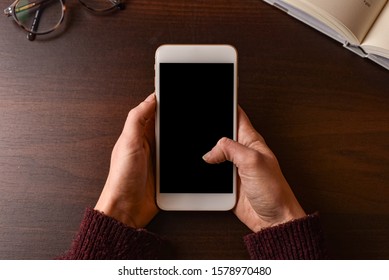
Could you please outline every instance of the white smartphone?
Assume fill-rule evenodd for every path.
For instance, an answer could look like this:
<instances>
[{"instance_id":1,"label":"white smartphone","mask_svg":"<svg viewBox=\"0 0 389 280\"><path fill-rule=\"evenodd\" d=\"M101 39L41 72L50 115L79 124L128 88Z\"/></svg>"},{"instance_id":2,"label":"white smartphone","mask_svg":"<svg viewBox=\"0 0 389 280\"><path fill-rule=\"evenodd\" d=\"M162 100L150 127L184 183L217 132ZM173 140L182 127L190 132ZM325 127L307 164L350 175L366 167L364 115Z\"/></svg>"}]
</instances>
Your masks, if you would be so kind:
<instances>
[{"instance_id":1,"label":"white smartphone","mask_svg":"<svg viewBox=\"0 0 389 280\"><path fill-rule=\"evenodd\" d=\"M217 164L208 164L201 157L213 148L221 137L227 137L236 140L237 134L237 51L232 45L161 45L155 53L155 88L157 101L156 120L156 199L158 207L163 210L182 210L223 211L232 209L236 202L236 167L229 161Z\"/></svg>"}]
</instances>

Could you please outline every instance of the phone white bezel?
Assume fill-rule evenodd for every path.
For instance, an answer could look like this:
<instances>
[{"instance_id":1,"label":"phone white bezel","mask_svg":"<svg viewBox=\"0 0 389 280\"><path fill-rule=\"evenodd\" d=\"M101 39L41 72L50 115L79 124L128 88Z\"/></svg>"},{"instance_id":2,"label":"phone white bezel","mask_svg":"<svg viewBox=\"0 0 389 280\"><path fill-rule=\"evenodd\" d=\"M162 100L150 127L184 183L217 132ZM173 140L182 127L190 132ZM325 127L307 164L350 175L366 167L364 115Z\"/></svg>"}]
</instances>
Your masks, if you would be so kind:
<instances>
[{"instance_id":1,"label":"phone white bezel","mask_svg":"<svg viewBox=\"0 0 389 280\"><path fill-rule=\"evenodd\" d=\"M159 159L159 90L159 63L233 63L234 67L234 110L233 133L233 139L237 140L237 90L238 86L237 67L237 51L232 45L200 45L162 45L156 50L155 57L155 89L157 102L156 119L156 199L158 207L163 210L195 211L225 211L230 210L235 206L237 197L236 174L236 166L233 167L233 192L228 194L210 193L199 194L187 193L160 193L159 174L160 170Z\"/></svg>"}]
</instances>

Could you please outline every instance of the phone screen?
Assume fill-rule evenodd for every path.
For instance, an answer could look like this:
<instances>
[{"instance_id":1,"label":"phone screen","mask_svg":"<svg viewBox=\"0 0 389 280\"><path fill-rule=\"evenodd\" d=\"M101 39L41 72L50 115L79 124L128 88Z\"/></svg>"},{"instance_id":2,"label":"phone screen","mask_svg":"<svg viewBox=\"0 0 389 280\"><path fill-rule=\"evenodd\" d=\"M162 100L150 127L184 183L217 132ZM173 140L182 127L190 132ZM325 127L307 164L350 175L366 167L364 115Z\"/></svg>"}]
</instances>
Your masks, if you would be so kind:
<instances>
[{"instance_id":1,"label":"phone screen","mask_svg":"<svg viewBox=\"0 0 389 280\"><path fill-rule=\"evenodd\" d=\"M160 167L160 193L233 193L233 164L228 161L217 164L208 164L201 157L212 148L222 136L233 139L234 132L234 63L160 63L159 125Z\"/></svg>"}]
</instances>

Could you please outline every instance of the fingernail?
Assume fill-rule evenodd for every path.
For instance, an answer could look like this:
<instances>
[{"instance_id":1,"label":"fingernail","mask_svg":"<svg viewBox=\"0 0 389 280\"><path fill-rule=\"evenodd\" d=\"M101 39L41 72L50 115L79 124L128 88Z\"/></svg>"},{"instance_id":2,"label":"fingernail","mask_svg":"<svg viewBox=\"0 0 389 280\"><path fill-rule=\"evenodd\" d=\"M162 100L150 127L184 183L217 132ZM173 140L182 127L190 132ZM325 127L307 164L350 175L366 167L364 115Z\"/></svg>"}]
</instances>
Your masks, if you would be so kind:
<instances>
[{"instance_id":1,"label":"fingernail","mask_svg":"<svg viewBox=\"0 0 389 280\"><path fill-rule=\"evenodd\" d=\"M210 152L207 152L207 153L202 156L204 157L202 157L204 161L208 161L208 160L210 156Z\"/></svg>"},{"instance_id":2,"label":"fingernail","mask_svg":"<svg viewBox=\"0 0 389 280\"><path fill-rule=\"evenodd\" d=\"M146 101L152 101L154 98L154 93L150 94L145 100Z\"/></svg>"}]
</instances>

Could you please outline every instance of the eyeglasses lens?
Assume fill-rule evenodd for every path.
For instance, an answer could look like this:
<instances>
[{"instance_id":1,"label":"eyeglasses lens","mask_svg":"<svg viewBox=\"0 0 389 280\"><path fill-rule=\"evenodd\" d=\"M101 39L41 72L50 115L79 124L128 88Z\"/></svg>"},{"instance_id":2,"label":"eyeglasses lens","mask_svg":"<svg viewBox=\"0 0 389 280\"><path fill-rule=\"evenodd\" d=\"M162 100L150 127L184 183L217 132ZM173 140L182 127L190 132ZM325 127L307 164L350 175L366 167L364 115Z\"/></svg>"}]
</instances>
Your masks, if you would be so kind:
<instances>
[{"instance_id":1,"label":"eyeglasses lens","mask_svg":"<svg viewBox=\"0 0 389 280\"><path fill-rule=\"evenodd\" d=\"M82 4L87 8L92 11L97 12L107 12L113 10L117 8L121 8L121 1L119 0L80 0L81 4Z\"/></svg>"},{"instance_id":2,"label":"eyeglasses lens","mask_svg":"<svg viewBox=\"0 0 389 280\"><path fill-rule=\"evenodd\" d=\"M63 17L63 6L61 1L57 0L20 0L15 7L15 14L17 21L21 24L23 28L35 34L44 34L50 32L58 26L61 21Z\"/></svg>"}]
</instances>

